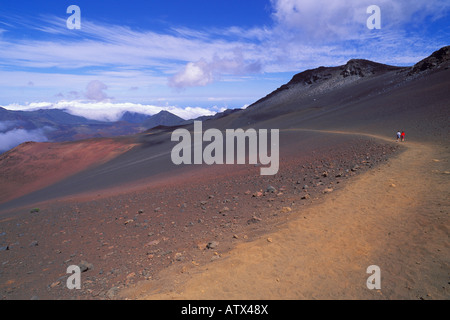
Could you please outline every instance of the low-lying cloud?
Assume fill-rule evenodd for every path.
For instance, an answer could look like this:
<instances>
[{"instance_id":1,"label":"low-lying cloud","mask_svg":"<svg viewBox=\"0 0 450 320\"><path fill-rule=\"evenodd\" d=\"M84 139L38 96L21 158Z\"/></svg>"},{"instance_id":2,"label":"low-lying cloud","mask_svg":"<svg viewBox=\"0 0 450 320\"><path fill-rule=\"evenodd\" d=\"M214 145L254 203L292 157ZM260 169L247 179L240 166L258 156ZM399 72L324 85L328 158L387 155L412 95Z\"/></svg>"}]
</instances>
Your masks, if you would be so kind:
<instances>
[{"instance_id":1,"label":"low-lying cloud","mask_svg":"<svg viewBox=\"0 0 450 320\"><path fill-rule=\"evenodd\" d=\"M43 142L48 141L43 129L28 130L16 128L5 132L0 133L0 152L4 152L9 150L17 146L22 143L29 141L39 142ZM0 128L2 124L0 121Z\"/></svg>"},{"instance_id":2,"label":"low-lying cloud","mask_svg":"<svg viewBox=\"0 0 450 320\"><path fill-rule=\"evenodd\" d=\"M126 102L124 103L105 101L96 102L76 100L77 101L61 101L54 103L47 102L31 103L25 105L13 104L2 107L8 110L22 110L27 111L43 109L57 109L64 110L72 115L81 116L91 120L108 121L113 122L119 120L126 111L140 113L148 115L153 115L158 113L161 111L168 111L186 120L193 119L203 116L207 116L216 114L216 112L205 108L197 107L188 107L182 108L174 106L160 106L141 104Z\"/></svg>"},{"instance_id":3,"label":"low-lying cloud","mask_svg":"<svg viewBox=\"0 0 450 320\"><path fill-rule=\"evenodd\" d=\"M18 122L18 121L7 120L5 121L0 121L0 133L4 133L10 130L19 123Z\"/></svg>"}]
</instances>

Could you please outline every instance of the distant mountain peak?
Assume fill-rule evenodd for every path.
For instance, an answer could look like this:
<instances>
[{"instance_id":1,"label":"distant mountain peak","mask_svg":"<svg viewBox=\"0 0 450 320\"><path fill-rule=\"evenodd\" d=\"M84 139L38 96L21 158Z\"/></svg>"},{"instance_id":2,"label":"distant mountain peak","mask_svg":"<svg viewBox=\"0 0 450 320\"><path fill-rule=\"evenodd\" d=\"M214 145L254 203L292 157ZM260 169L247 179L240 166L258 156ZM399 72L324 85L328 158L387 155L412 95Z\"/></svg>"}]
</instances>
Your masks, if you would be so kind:
<instances>
[{"instance_id":1,"label":"distant mountain peak","mask_svg":"<svg viewBox=\"0 0 450 320\"><path fill-rule=\"evenodd\" d=\"M156 114L164 115L168 115L169 114L174 115L168 111L164 110L162 110Z\"/></svg>"},{"instance_id":2,"label":"distant mountain peak","mask_svg":"<svg viewBox=\"0 0 450 320\"><path fill-rule=\"evenodd\" d=\"M139 124L145 121L149 118L152 116L150 116L145 114L137 113L138 112L125 111L122 115L120 119L120 121L123 121L134 124Z\"/></svg>"},{"instance_id":3,"label":"distant mountain peak","mask_svg":"<svg viewBox=\"0 0 450 320\"><path fill-rule=\"evenodd\" d=\"M148 118L147 120L142 123L142 126L148 129L161 125L166 126L174 126L180 124L185 121L185 120L165 110L163 110L158 113Z\"/></svg>"}]
</instances>

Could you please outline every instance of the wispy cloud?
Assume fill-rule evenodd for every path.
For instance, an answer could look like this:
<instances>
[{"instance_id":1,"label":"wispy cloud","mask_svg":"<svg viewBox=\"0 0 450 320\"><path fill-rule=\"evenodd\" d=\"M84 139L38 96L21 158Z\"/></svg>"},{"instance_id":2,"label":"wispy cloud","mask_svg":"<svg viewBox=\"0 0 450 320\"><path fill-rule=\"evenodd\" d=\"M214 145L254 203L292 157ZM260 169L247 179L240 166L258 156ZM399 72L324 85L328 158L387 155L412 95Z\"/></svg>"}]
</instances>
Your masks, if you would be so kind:
<instances>
[{"instance_id":1,"label":"wispy cloud","mask_svg":"<svg viewBox=\"0 0 450 320\"><path fill-rule=\"evenodd\" d=\"M273 8L273 17L278 26L289 32L294 30L302 36L314 41L325 40L343 40L366 39L368 33L365 27L368 16L366 9L371 5L375 4L381 8L383 28L397 30L413 28L417 26L423 26L423 22L427 19L437 20L449 14L450 3L445 0L428 1L424 0L409 1L405 0L376 0L350 0L346 1L332 0L271 0Z\"/></svg>"},{"instance_id":2,"label":"wispy cloud","mask_svg":"<svg viewBox=\"0 0 450 320\"><path fill-rule=\"evenodd\" d=\"M271 0L272 11L270 24L246 28L233 25L221 28L197 29L169 26L164 30L144 30L122 25L107 24L83 18L81 30L74 31L66 29L66 20L60 17L42 16L32 19L24 17L2 17L4 21L0 22L0 85L8 89L22 87L31 82L35 85L27 90L53 90L52 96L67 99L83 96L97 102L106 100L120 91L130 94L130 87L147 88L151 86L168 89L159 94L164 95L170 90L179 95L179 89L205 86L221 81L227 81L230 77L248 80L249 75L262 78L268 73L297 72L322 65L339 65L352 58L364 58L390 64L404 65L414 63L448 42L449 27L439 34L430 35L424 26L427 21L438 21L450 13L450 2L445 0L426 1L388 0L351 0L347 1L327 0ZM382 29L375 31L366 28L367 7L373 4L380 6L382 11ZM9 30L17 24L39 33L42 37L10 37ZM86 89L88 82L93 86Z\"/></svg>"},{"instance_id":3,"label":"wispy cloud","mask_svg":"<svg viewBox=\"0 0 450 320\"><path fill-rule=\"evenodd\" d=\"M260 71L264 72L273 68L273 64L278 64L285 71L292 71L293 67L298 65L299 55L293 53L302 51L319 53L316 60L347 51L348 44L341 41L356 41L361 42L373 40L373 34L364 27L367 16L365 11L371 1L350 0L345 2L339 1L309 0L272 0L274 25L270 27L262 26L244 29L235 25L225 29L195 30L184 28L171 28L165 33L142 30L137 31L125 26L103 24L84 19L81 30L77 31L76 35L65 27L65 20L59 17L45 17L38 23L30 23L31 28L58 36L49 40L35 40L25 39L0 41L0 58L4 64L36 68L78 69L88 67L122 67L158 69L166 77L180 75L186 67L188 71L195 66L204 68L204 60L208 65L208 69L222 61L232 60L235 50L241 50L241 59L245 66L260 61ZM437 19L448 12L450 5L445 1L437 1L431 6L428 2L421 0L415 2L378 0L383 12L383 29L390 30L389 36L396 35L396 41L405 36L401 27L417 24L417 19L429 17ZM334 52L321 50L322 46L329 46L334 44ZM225 72L242 70L238 68L225 68ZM219 74L222 68L214 68Z\"/></svg>"}]
</instances>

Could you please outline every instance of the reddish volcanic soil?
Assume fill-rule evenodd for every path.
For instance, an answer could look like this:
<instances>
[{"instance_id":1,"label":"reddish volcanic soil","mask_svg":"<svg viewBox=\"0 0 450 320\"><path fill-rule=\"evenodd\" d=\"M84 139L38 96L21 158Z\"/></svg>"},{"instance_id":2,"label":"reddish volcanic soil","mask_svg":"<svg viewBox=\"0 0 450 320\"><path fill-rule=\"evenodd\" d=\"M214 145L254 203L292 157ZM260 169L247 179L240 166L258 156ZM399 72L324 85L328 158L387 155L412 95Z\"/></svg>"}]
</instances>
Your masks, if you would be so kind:
<instances>
[{"instance_id":1,"label":"reddish volcanic soil","mask_svg":"<svg viewBox=\"0 0 450 320\"><path fill-rule=\"evenodd\" d=\"M0 295L6 299L113 299L119 297L119 292L143 280L158 280L159 272L172 265L179 265L182 272L217 259L234 247L237 243L248 242L290 219L291 214L321 201L347 184L352 178L387 161L388 157L396 153L399 145L392 143L379 143L375 139L317 133L305 140L323 141L321 145L304 150L291 139L291 145L285 148L280 160L281 166L277 176L260 176L260 167L252 165L227 165L208 167L193 167L182 174L163 179L156 177L147 181L145 188L138 184L129 191L113 189L75 198L39 204L39 212L30 213L30 208L16 211L12 218L5 218L1 221L0 238L2 265L0 276ZM82 273L82 290L70 290L66 288L67 267L74 264L78 265L87 262L90 269Z\"/></svg>"},{"instance_id":2,"label":"reddish volcanic soil","mask_svg":"<svg viewBox=\"0 0 450 320\"><path fill-rule=\"evenodd\" d=\"M56 182L95 165L99 165L131 149L135 145L122 142L118 139L93 139L75 142L57 143L39 143L29 142L0 155L0 170L2 174L0 176L0 203L13 199L50 185Z\"/></svg>"}]
</instances>

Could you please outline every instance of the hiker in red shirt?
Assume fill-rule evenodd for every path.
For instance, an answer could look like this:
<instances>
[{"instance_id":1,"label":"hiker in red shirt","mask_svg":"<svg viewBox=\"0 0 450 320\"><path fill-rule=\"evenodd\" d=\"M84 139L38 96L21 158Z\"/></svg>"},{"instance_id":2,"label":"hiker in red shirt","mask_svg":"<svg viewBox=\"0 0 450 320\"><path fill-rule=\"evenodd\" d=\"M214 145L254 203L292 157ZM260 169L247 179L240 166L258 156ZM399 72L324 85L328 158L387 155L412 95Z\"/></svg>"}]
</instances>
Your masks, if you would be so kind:
<instances>
[{"instance_id":1,"label":"hiker in red shirt","mask_svg":"<svg viewBox=\"0 0 450 320\"><path fill-rule=\"evenodd\" d=\"M401 141L403 142L405 139L405 133L406 132L402 131L401 136Z\"/></svg>"}]
</instances>

